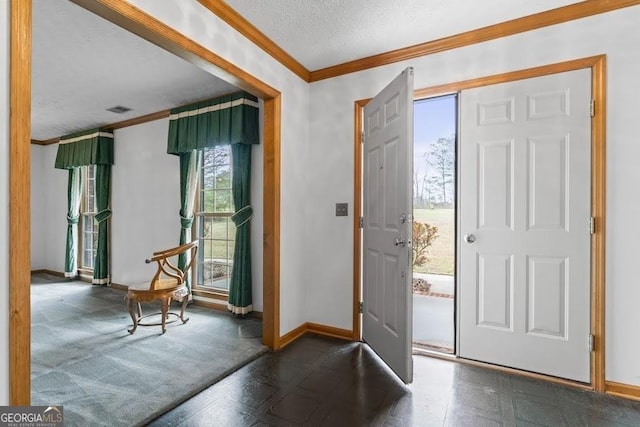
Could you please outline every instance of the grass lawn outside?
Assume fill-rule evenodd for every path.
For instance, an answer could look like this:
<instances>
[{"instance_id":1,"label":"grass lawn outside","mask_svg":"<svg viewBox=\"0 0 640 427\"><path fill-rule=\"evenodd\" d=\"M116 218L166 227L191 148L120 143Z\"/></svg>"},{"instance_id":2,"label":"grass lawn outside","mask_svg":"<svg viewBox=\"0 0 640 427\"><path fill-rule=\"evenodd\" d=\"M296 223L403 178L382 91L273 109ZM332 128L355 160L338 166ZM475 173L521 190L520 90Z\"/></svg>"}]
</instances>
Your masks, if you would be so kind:
<instances>
[{"instance_id":1,"label":"grass lawn outside","mask_svg":"<svg viewBox=\"0 0 640 427\"><path fill-rule=\"evenodd\" d=\"M454 209L442 209L438 208L432 209L425 208L423 209L414 209L413 214L416 221L438 227L438 237L434 240L433 244L427 251L427 262L422 266L414 267L414 272L434 274L450 275L454 274L455 247L454 243L455 235L455 213Z\"/></svg>"}]
</instances>

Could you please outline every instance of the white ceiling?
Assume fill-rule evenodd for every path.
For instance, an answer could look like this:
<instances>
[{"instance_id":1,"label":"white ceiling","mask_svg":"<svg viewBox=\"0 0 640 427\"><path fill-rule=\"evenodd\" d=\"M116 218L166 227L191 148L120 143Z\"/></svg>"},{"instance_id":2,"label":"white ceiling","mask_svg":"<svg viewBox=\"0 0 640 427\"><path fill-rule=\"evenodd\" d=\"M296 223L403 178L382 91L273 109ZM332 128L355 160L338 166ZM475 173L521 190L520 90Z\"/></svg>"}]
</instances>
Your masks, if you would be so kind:
<instances>
[{"instance_id":1,"label":"white ceiling","mask_svg":"<svg viewBox=\"0 0 640 427\"><path fill-rule=\"evenodd\" d=\"M134 118L237 90L236 88L179 58L66 0L33 0L32 140L48 140L79 131ZM309 70L314 70L512 19L573 3L575 0L351 0L227 0L228 4L247 19ZM119 115L105 110L116 105L128 106L132 111Z\"/></svg>"},{"instance_id":2,"label":"white ceiling","mask_svg":"<svg viewBox=\"0 0 640 427\"><path fill-rule=\"evenodd\" d=\"M126 120L238 90L233 86L194 66L185 61L66 0L33 0L32 114L32 140L48 140L79 131ZM104 110L117 105L123 105L133 109L129 113L117 114Z\"/></svg>"},{"instance_id":3,"label":"white ceiling","mask_svg":"<svg viewBox=\"0 0 640 427\"><path fill-rule=\"evenodd\" d=\"M311 71L392 50L425 42L578 2L574 0L368 0L224 0L228 4L306 68Z\"/></svg>"}]
</instances>

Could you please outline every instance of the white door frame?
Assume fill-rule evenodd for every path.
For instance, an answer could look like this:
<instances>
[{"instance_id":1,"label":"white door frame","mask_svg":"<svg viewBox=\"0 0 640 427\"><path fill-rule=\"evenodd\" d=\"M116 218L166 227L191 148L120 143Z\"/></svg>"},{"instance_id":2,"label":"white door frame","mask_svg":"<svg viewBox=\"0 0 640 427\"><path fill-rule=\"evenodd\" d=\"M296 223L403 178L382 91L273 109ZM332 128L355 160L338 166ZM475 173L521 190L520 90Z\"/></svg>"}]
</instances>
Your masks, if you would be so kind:
<instances>
[{"instance_id":1,"label":"white door frame","mask_svg":"<svg viewBox=\"0 0 640 427\"><path fill-rule=\"evenodd\" d=\"M416 90L414 94L414 99L419 99L454 93L467 89L586 68L591 68L591 81L592 95L595 102L591 130L591 207L592 215L595 219L595 232L591 238L591 320L590 331L594 337L593 350L591 354L591 383L587 388L600 392L605 392L605 302L605 216L606 176L605 164L606 146L606 55L600 55L573 60L452 83ZM353 340L361 340L361 317L359 313L361 294L361 241L360 219L362 212L361 200L362 192L362 151L361 142L362 120L362 109L369 99L355 101L354 110L354 216L353 317ZM546 375L525 373L516 369L504 368L506 370L555 382L577 385L575 381L557 379ZM476 364L490 366L479 362L472 362Z\"/></svg>"}]
</instances>

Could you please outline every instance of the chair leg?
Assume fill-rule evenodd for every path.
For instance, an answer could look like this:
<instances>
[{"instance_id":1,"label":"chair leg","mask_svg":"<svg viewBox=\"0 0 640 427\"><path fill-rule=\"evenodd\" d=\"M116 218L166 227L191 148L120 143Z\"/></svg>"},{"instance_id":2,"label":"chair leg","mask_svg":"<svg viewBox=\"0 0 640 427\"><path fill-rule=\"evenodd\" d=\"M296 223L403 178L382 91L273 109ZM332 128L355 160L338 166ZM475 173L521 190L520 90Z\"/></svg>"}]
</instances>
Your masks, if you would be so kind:
<instances>
[{"instance_id":1,"label":"chair leg","mask_svg":"<svg viewBox=\"0 0 640 427\"><path fill-rule=\"evenodd\" d=\"M128 310L130 315L132 319L133 324L131 329L127 329L130 334L133 334L137 328L139 316L137 315L136 308L137 305L138 310L140 309L139 304L134 301L135 300L129 299L128 302Z\"/></svg>"},{"instance_id":2,"label":"chair leg","mask_svg":"<svg viewBox=\"0 0 640 427\"><path fill-rule=\"evenodd\" d=\"M162 313L161 318L162 316L162 333L164 334L166 331L166 322L168 315L169 303L169 299L167 298L163 298L162 301L162 307L161 309Z\"/></svg>"},{"instance_id":3,"label":"chair leg","mask_svg":"<svg viewBox=\"0 0 640 427\"><path fill-rule=\"evenodd\" d=\"M141 303L137 303L138 317L138 318L142 317Z\"/></svg>"},{"instance_id":4,"label":"chair leg","mask_svg":"<svg viewBox=\"0 0 640 427\"><path fill-rule=\"evenodd\" d=\"M186 296L184 296L182 300L181 309L180 318L184 325L189 319L190 318L184 318L185 311L188 301L188 295Z\"/></svg>"}]
</instances>

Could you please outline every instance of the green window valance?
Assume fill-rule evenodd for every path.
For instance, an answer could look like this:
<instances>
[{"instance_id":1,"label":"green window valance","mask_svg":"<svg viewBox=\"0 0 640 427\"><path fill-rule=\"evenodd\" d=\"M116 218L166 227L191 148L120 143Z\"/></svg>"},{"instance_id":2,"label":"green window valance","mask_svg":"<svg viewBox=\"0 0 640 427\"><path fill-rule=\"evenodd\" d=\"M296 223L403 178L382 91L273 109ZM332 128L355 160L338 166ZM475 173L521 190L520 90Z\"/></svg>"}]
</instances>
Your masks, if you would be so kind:
<instances>
[{"instance_id":1,"label":"green window valance","mask_svg":"<svg viewBox=\"0 0 640 427\"><path fill-rule=\"evenodd\" d=\"M91 130L62 137L59 144L55 163L55 168L62 169L72 169L76 167L94 164L103 165L112 165L114 160L113 139L113 133L97 129Z\"/></svg>"},{"instance_id":2,"label":"green window valance","mask_svg":"<svg viewBox=\"0 0 640 427\"><path fill-rule=\"evenodd\" d=\"M167 153L172 154L179 154L216 146L230 144L259 144L259 119L258 98L245 92L238 92L193 104L177 108L171 110L170 118Z\"/></svg>"}]
</instances>

